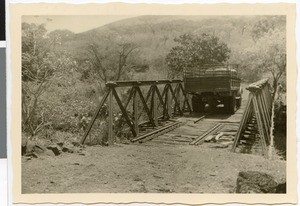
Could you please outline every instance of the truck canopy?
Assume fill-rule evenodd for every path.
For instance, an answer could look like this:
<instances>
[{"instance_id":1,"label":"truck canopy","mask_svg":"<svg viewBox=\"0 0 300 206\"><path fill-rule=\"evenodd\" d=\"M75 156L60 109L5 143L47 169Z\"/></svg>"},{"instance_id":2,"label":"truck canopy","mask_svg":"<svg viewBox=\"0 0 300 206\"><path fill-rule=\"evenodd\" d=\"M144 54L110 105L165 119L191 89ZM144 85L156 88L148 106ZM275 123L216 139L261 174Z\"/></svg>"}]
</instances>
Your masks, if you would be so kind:
<instances>
[{"instance_id":1,"label":"truck canopy","mask_svg":"<svg viewBox=\"0 0 300 206\"><path fill-rule=\"evenodd\" d=\"M223 65L219 66L212 66L192 68L184 72L184 79L186 91L189 93L195 93L200 94L204 92L220 93L221 92L231 94L229 93L233 91L237 91L240 89L240 85L241 79L240 79L236 70L234 66L230 65Z\"/></svg>"},{"instance_id":2,"label":"truck canopy","mask_svg":"<svg viewBox=\"0 0 300 206\"><path fill-rule=\"evenodd\" d=\"M195 78L196 77L234 77L238 78L238 74L236 70L237 67L231 65L229 66L219 66L195 67L184 71L184 77L188 78L191 77Z\"/></svg>"}]
</instances>

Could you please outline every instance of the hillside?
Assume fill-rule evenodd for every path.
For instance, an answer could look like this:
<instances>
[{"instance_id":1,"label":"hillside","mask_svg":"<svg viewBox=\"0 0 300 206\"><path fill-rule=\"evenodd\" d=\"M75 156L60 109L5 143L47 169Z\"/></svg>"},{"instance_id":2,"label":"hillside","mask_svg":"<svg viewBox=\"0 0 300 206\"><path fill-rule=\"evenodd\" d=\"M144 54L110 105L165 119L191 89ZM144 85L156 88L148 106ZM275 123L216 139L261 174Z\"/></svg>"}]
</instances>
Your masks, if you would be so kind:
<instances>
[{"instance_id":1,"label":"hillside","mask_svg":"<svg viewBox=\"0 0 300 206\"><path fill-rule=\"evenodd\" d=\"M85 48L92 42L104 38L111 38L110 42L116 39L122 39L125 41L133 43L139 47L138 55L141 60L149 64L150 72L155 71L161 71L157 76L167 75L167 67L165 63L165 57L172 47L175 46L174 38L185 33L189 33L197 35L204 33L212 34L219 37L221 41L227 44L231 50L230 63L242 64L244 60L242 58L242 53L252 47L255 42L255 28L260 21L268 21L273 28L285 32L285 17L283 16L221 16L141 16L122 20L105 25L82 33L74 34L63 40L62 48L68 48L74 54L83 58L85 53ZM146 78L147 75L139 75L138 78ZM269 25L263 25L265 28ZM103 44L99 46L108 46ZM158 78L154 76L150 78Z\"/></svg>"}]
</instances>

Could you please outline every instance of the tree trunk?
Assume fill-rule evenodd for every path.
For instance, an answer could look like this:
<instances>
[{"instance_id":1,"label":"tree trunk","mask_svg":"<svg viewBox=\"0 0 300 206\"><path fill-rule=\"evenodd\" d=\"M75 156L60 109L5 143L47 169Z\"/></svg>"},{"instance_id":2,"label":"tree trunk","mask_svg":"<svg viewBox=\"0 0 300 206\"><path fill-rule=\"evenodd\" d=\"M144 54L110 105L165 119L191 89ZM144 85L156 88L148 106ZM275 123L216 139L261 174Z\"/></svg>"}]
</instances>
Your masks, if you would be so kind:
<instances>
[{"instance_id":1,"label":"tree trunk","mask_svg":"<svg viewBox=\"0 0 300 206\"><path fill-rule=\"evenodd\" d=\"M272 102L271 119L270 136L269 154L269 159L272 159L273 155L274 143L274 125L275 115L274 110L276 97L277 97L278 84L278 80L279 79L275 78L273 80L273 89Z\"/></svg>"}]
</instances>

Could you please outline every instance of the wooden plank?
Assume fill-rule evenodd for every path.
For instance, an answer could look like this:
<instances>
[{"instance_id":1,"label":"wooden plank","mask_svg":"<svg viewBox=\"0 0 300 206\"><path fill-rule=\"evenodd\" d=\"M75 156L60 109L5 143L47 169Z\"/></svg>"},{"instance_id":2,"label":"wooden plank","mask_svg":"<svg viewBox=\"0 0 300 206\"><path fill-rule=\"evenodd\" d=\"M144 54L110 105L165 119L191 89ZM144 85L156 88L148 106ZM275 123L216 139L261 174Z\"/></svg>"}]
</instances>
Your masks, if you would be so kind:
<instances>
[{"instance_id":1,"label":"wooden plank","mask_svg":"<svg viewBox=\"0 0 300 206\"><path fill-rule=\"evenodd\" d=\"M182 116L183 115L182 111L180 107L180 105L173 89L171 85L170 84L169 91L170 89L170 93L173 98L175 103L174 110L175 112L177 107L178 110L180 115Z\"/></svg>"},{"instance_id":2,"label":"wooden plank","mask_svg":"<svg viewBox=\"0 0 300 206\"><path fill-rule=\"evenodd\" d=\"M258 127L259 129L259 134L262 147L263 152L266 156L267 155L267 151L266 138L264 133L263 122L262 122L258 107L255 97L253 103L254 106L254 110L256 115Z\"/></svg>"},{"instance_id":3,"label":"wooden plank","mask_svg":"<svg viewBox=\"0 0 300 206\"><path fill-rule=\"evenodd\" d=\"M156 134L160 132L176 125L180 124L180 122L174 122L176 123L172 123L168 125L163 127L151 132L146 134L133 139L130 141L135 142L141 140L149 136Z\"/></svg>"},{"instance_id":4,"label":"wooden plank","mask_svg":"<svg viewBox=\"0 0 300 206\"><path fill-rule=\"evenodd\" d=\"M149 120L152 125L152 126L156 126L155 125L152 114L151 114L146 102L141 91L139 87L136 87L136 89L140 97L140 99L144 108L144 110L145 110Z\"/></svg>"},{"instance_id":5,"label":"wooden plank","mask_svg":"<svg viewBox=\"0 0 300 206\"><path fill-rule=\"evenodd\" d=\"M124 107L126 110L130 102L134 92L134 88L131 88L129 96Z\"/></svg>"},{"instance_id":6,"label":"wooden plank","mask_svg":"<svg viewBox=\"0 0 300 206\"><path fill-rule=\"evenodd\" d=\"M163 100L163 96L161 95L159 90L157 86L155 84L154 89L157 95L158 99L160 103L163 107L163 116L165 111L166 110L164 101Z\"/></svg>"},{"instance_id":7,"label":"wooden plank","mask_svg":"<svg viewBox=\"0 0 300 206\"><path fill-rule=\"evenodd\" d=\"M136 87L133 95L133 105L134 121L134 127L137 137L139 133L139 118L138 103L138 97Z\"/></svg>"},{"instance_id":8,"label":"wooden plank","mask_svg":"<svg viewBox=\"0 0 300 206\"><path fill-rule=\"evenodd\" d=\"M146 103L147 103L151 95L153 88L153 84L149 89L147 93L147 95L145 99ZM138 118L142 117L141 116L144 111L144 107L143 107L141 112L139 113L139 117Z\"/></svg>"},{"instance_id":9,"label":"wooden plank","mask_svg":"<svg viewBox=\"0 0 300 206\"><path fill-rule=\"evenodd\" d=\"M253 95L250 93L249 92L249 97L245 110L244 114L243 114L241 122L237 132L235 138L231 151L234 152L235 152L236 149L242 134L246 126L249 116L252 104Z\"/></svg>"},{"instance_id":10,"label":"wooden plank","mask_svg":"<svg viewBox=\"0 0 300 206\"><path fill-rule=\"evenodd\" d=\"M202 117L201 115L201 117L194 121L194 124L200 121L206 117L204 114Z\"/></svg>"},{"instance_id":11,"label":"wooden plank","mask_svg":"<svg viewBox=\"0 0 300 206\"><path fill-rule=\"evenodd\" d=\"M86 130L80 142L82 144L84 144L87 137L97 117L106 100L108 96L111 92L110 88L105 94L98 106L95 112L94 113L93 117Z\"/></svg>"},{"instance_id":12,"label":"wooden plank","mask_svg":"<svg viewBox=\"0 0 300 206\"><path fill-rule=\"evenodd\" d=\"M152 112L153 115L155 126L158 126L158 107L157 96L154 89L153 88L152 97L152 105L153 111L152 109L153 114Z\"/></svg>"},{"instance_id":13,"label":"wooden plank","mask_svg":"<svg viewBox=\"0 0 300 206\"><path fill-rule=\"evenodd\" d=\"M111 88L112 91L119 107L120 108L123 115L125 119L127 124L130 128L131 131L134 136L136 136L136 131L135 133L134 126L132 124L130 119L127 113L127 112L122 104L122 103L115 89L113 88Z\"/></svg>"},{"instance_id":14,"label":"wooden plank","mask_svg":"<svg viewBox=\"0 0 300 206\"><path fill-rule=\"evenodd\" d=\"M184 106L186 104L188 108L189 112L192 112L192 109L190 105L187 97L186 92L183 87L181 83L179 83L179 86L184 96Z\"/></svg>"},{"instance_id":15,"label":"wooden plank","mask_svg":"<svg viewBox=\"0 0 300 206\"><path fill-rule=\"evenodd\" d=\"M109 117L108 130L108 145L112 145L114 143L114 139L113 122L113 94L114 93L110 92L109 97L109 106L108 104L109 109L108 113Z\"/></svg>"},{"instance_id":16,"label":"wooden plank","mask_svg":"<svg viewBox=\"0 0 300 206\"><path fill-rule=\"evenodd\" d=\"M158 85L161 84L175 83L179 83L183 81L182 80L176 79L174 80L152 80L138 81L134 80L128 81L110 81L106 83L106 86L111 87L122 87L139 86L144 86L156 84Z\"/></svg>"},{"instance_id":17,"label":"wooden plank","mask_svg":"<svg viewBox=\"0 0 300 206\"><path fill-rule=\"evenodd\" d=\"M197 145L203 143L205 139L205 137L214 132L220 127L223 125L220 123L216 125L211 128L205 132L196 139L190 143L191 145L195 144Z\"/></svg>"}]
</instances>

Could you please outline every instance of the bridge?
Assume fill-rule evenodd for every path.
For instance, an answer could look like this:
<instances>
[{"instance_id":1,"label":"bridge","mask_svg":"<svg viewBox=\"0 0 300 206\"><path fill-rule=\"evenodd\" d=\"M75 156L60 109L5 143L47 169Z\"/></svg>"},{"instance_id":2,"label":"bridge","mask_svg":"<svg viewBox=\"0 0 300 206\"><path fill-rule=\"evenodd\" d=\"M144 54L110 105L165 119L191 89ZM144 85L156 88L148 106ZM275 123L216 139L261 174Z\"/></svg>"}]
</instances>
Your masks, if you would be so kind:
<instances>
[{"instance_id":1,"label":"bridge","mask_svg":"<svg viewBox=\"0 0 300 206\"><path fill-rule=\"evenodd\" d=\"M218 146L231 147L232 152L249 152L257 147L261 154L267 156L267 149L268 145L273 145L273 136L272 132L273 128L272 118L274 118L271 92L271 88L266 78L251 84L246 88L248 92L244 94L242 107L237 110L234 115L230 115L222 114L222 107L215 110L199 114L193 113L190 102L191 100L190 95L186 93L182 80L129 81L118 81L106 83L106 91L93 116L87 127L81 140L82 144L86 143L92 129L103 108L107 108L108 134L108 145L112 145L116 140L116 135L126 135L134 145L136 142L146 144L169 144L174 145L179 144L200 145L205 142L220 141L224 143Z\"/></svg>"}]
</instances>

